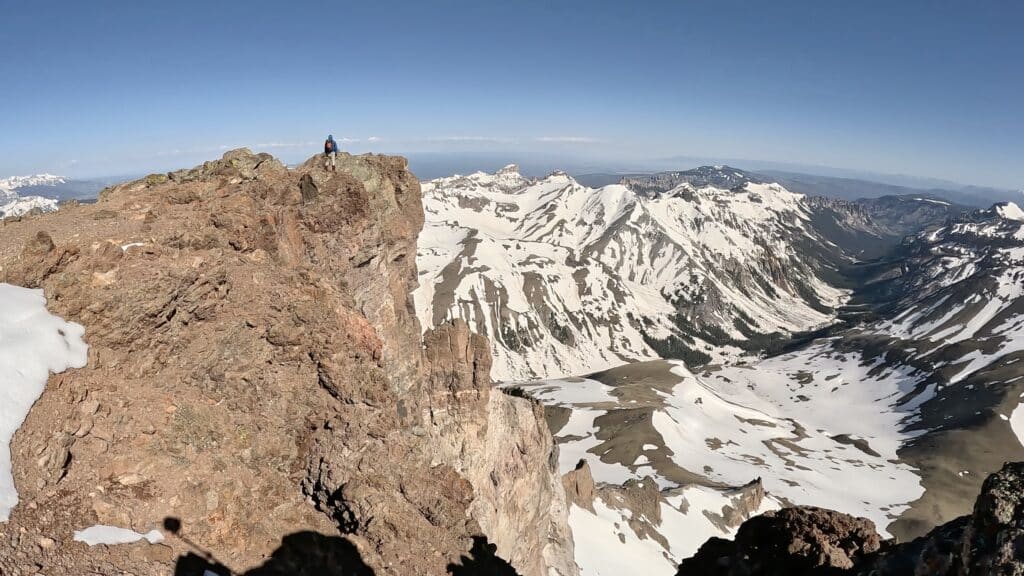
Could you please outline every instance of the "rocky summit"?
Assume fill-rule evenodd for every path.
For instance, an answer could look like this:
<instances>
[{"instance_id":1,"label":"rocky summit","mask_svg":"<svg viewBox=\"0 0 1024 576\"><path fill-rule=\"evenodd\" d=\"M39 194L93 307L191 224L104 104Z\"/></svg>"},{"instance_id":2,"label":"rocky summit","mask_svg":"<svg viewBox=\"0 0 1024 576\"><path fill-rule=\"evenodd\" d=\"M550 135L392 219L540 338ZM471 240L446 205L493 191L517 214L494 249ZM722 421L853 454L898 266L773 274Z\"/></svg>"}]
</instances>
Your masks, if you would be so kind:
<instances>
[{"instance_id":1,"label":"rocky summit","mask_svg":"<svg viewBox=\"0 0 1024 576\"><path fill-rule=\"evenodd\" d=\"M241 149L190 170L154 175L103 190L98 203L5 220L0 228L0 282L44 290L50 312L85 327L88 365L53 377L10 444L19 502L0 529L0 574L236 574L416 574L479 573L495 565L528 576L576 574L564 493L543 411L536 403L491 388L488 342L457 321L422 333L410 296L417 284L416 241L424 221L419 184L401 157L339 155L337 172L326 172L315 158L291 170L269 155ZM90 546L74 534L96 525L146 532L161 529L163 541Z\"/></svg>"}]
</instances>

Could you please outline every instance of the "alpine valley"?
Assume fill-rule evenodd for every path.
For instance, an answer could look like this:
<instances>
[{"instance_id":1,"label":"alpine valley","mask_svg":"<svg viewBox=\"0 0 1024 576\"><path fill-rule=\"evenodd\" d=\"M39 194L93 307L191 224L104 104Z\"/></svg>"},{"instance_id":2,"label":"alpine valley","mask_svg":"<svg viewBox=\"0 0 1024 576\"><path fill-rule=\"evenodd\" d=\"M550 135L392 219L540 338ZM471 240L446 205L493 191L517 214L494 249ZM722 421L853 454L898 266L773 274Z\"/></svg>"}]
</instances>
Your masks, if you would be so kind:
<instances>
[{"instance_id":1,"label":"alpine valley","mask_svg":"<svg viewBox=\"0 0 1024 576\"><path fill-rule=\"evenodd\" d=\"M557 442L578 566L583 574L670 573L712 536L729 538L750 516L789 505L819 506L870 519L881 535L908 541L969 512L985 478L1008 460L1024 460L1024 298L1024 211L1010 202L975 211L929 195L892 196L854 201L796 194L769 178L723 166L624 178L618 183L592 189L560 171L539 179L527 178L512 164L498 171L442 178L422 184L426 222L418 241L416 310L424 330L461 319L489 339L493 357L492 375L509 393L539 400Z\"/></svg>"}]
</instances>

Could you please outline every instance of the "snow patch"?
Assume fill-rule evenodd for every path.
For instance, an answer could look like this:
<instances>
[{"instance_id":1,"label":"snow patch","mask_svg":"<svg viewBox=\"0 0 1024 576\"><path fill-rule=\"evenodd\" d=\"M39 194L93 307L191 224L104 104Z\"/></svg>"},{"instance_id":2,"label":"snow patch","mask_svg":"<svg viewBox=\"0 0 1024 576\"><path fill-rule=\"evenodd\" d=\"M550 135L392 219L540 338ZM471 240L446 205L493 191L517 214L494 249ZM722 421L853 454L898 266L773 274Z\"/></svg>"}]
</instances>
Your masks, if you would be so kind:
<instances>
[{"instance_id":1,"label":"snow patch","mask_svg":"<svg viewBox=\"0 0 1024 576\"><path fill-rule=\"evenodd\" d=\"M673 574L680 561L691 556L711 537L732 538L738 528L721 529L710 517L724 513L722 508L735 505L729 493L699 486L689 486L668 495L660 505L661 523L652 527L669 542L667 549L653 538L639 536L628 524L633 511L615 509L598 497L593 501L594 513L572 504L569 513L569 522L575 546L575 558L583 576L615 576L623 574ZM779 502L767 497L752 516L780 508Z\"/></svg>"},{"instance_id":2,"label":"snow patch","mask_svg":"<svg viewBox=\"0 0 1024 576\"><path fill-rule=\"evenodd\" d=\"M151 544L161 543L164 539L164 535L158 530L152 530L144 534L139 533L129 529L106 525L95 525L80 531L75 531L73 537L74 541L82 542L90 546L101 545L113 545L133 543L144 539Z\"/></svg>"},{"instance_id":3,"label":"snow patch","mask_svg":"<svg viewBox=\"0 0 1024 576\"><path fill-rule=\"evenodd\" d=\"M1024 403L1018 404L1018 406L1011 415L1009 420L1012 429L1022 446L1024 443Z\"/></svg>"},{"instance_id":4,"label":"snow patch","mask_svg":"<svg viewBox=\"0 0 1024 576\"><path fill-rule=\"evenodd\" d=\"M32 406L42 393L50 373L59 373L70 368L80 368L87 364L87 346L83 340L84 328L80 325L68 322L49 313L46 308L46 300L42 290L28 289L0 283L0 521L7 521L11 511L18 501L18 495L13 482L10 441L27 416Z\"/></svg>"},{"instance_id":5,"label":"snow patch","mask_svg":"<svg viewBox=\"0 0 1024 576\"><path fill-rule=\"evenodd\" d=\"M1019 221L1024 221L1024 212L1015 202L1007 202L1007 203L997 206L996 211L1002 218Z\"/></svg>"}]
</instances>

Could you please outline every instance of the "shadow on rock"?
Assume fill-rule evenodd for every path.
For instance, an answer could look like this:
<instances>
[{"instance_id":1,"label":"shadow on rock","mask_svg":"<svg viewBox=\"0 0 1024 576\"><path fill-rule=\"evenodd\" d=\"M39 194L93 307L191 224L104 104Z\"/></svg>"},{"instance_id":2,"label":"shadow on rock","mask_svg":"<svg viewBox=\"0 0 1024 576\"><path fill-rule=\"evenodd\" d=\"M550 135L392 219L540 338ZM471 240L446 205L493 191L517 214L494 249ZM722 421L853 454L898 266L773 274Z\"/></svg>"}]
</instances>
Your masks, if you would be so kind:
<instances>
[{"instance_id":1,"label":"shadow on rock","mask_svg":"<svg viewBox=\"0 0 1024 576\"><path fill-rule=\"evenodd\" d=\"M375 572L364 563L358 550L349 540L336 536L328 536L314 532L303 531L286 536L282 541L281 545L263 565L245 572L244 576L373 576ZM175 571L173 576L232 576L237 574L222 564L211 559L206 559L193 552L179 558Z\"/></svg>"},{"instance_id":2,"label":"shadow on rock","mask_svg":"<svg viewBox=\"0 0 1024 576\"><path fill-rule=\"evenodd\" d=\"M449 564L447 570L453 576L520 576L513 567L505 560L496 555L496 546L490 543L485 536L473 536L473 548L470 551L471 556L462 556L460 560L461 565Z\"/></svg>"}]
</instances>

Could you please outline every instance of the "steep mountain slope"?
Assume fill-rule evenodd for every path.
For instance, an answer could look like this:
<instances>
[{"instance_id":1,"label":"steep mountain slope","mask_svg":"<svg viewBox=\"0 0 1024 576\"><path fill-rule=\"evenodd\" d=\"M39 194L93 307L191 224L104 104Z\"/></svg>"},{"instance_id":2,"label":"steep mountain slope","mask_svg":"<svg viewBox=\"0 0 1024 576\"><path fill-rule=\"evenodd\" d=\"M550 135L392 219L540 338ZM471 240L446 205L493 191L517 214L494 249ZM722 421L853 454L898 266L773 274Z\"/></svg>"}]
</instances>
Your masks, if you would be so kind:
<instances>
[{"instance_id":1,"label":"steep mountain slope","mask_svg":"<svg viewBox=\"0 0 1024 576\"><path fill-rule=\"evenodd\" d=\"M274 557L293 555L299 566L323 557L350 574L441 575L461 565L505 559L523 576L575 575L562 483L552 462L554 446L537 405L491 388L488 342L459 321L422 333L410 300L417 276L414 256L423 218L419 184L401 157L339 155L337 173L323 171L319 157L290 170L269 155L237 150L195 168L152 176L106 189L97 203L6 221L0 227L0 282L42 290L50 313L83 327L89 355L85 367L52 376L11 442L12 469L20 500L0 530L0 573L54 575L212 573L309 574L315 570L272 571L255 568ZM165 527L164 542L90 546L74 533L101 525L86 533L143 534Z\"/></svg>"},{"instance_id":2,"label":"steep mountain slope","mask_svg":"<svg viewBox=\"0 0 1024 576\"><path fill-rule=\"evenodd\" d=\"M1024 264L1024 215L1016 204L1005 204L963 216L936 230L921 234L906 246L902 257L890 265L898 270L880 270L875 290L892 298L882 320L846 335L837 346L859 348L885 366L904 366L916 369L917 418L903 423L913 438L900 449L900 458L920 469L927 492L895 523L893 530L905 536L919 535L937 523L965 513L970 495L978 491L983 476L997 468L1003 461L1024 459L1024 409L1018 408L1024 389Z\"/></svg>"},{"instance_id":3,"label":"steep mountain slope","mask_svg":"<svg viewBox=\"0 0 1024 576\"><path fill-rule=\"evenodd\" d=\"M738 524L724 523L708 527L704 519L730 503L728 494L757 477L765 493L758 506L771 508L772 502L826 507L871 520L881 534L907 541L968 512L984 478L1008 460L1024 460L1024 257L1024 211L1011 203L968 214L912 237L891 258L868 266L865 293L879 303L875 319L837 332L784 354L707 367L694 371L662 362L630 364L584 378L517 384L552 408L548 420L562 448L561 471L571 474L584 458L596 484L595 492L647 477L661 488L662 518L645 528L626 521L636 515L636 507L622 506L614 514L607 509L574 505L569 516L574 531L585 530L589 538L576 541L580 556L613 547L623 531L627 543L661 549L664 560L651 560L654 567L693 551L693 534L728 537ZM676 493L697 488L719 492L717 499L688 501L686 506L671 506Z\"/></svg>"},{"instance_id":4,"label":"steep mountain slope","mask_svg":"<svg viewBox=\"0 0 1024 576\"><path fill-rule=\"evenodd\" d=\"M599 574L610 564L627 571L630 557L650 571L669 568L710 536L728 536L751 514L792 503L830 507L871 519L882 534L910 538L967 511L983 477L1006 459L1024 458L1017 435L1019 398L1024 389L1024 365L1017 364L1021 275L1019 210L1011 204L961 217L964 208L928 197L887 197L853 202L805 197L726 166L654 175L596 189L585 188L561 173L531 181L510 167L500 172L437 180L424 185L427 221L420 253L422 286L415 299L424 325L462 317L493 336L496 360L510 378L546 372L563 378L509 384L544 403L561 452L559 465L570 487L570 517L584 574ZM640 361L593 374L597 369L658 356L680 357L689 362ZM797 333L831 325L822 331L792 340ZM855 306L840 309L850 288Z\"/></svg>"},{"instance_id":5,"label":"steep mountain slope","mask_svg":"<svg viewBox=\"0 0 1024 576\"><path fill-rule=\"evenodd\" d=\"M831 241L842 247L845 253L860 260L864 260L886 256L900 240L927 228L940 225L950 218L964 213L968 208L937 199L917 195L913 196L888 196L850 201L824 197L809 197L808 202L814 214L814 227Z\"/></svg>"},{"instance_id":6,"label":"steep mountain slope","mask_svg":"<svg viewBox=\"0 0 1024 576\"><path fill-rule=\"evenodd\" d=\"M539 180L526 179L512 165L496 173L439 179L423 184L427 224L420 240L421 287L414 296L423 326L437 325L451 318L462 318L491 339L495 355L494 375L498 380L579 374L633 360L675 356L695 364L726 358L783 341L790 333L814 329L830 323L847 293L826 281L841 260L841 250L814 230L807 200L776 185L746 181L732 190L672 181L661 188L650 186L638 193L621 184L591 190L561 172ZM739 179L738 171L725 174L712 169L695 180L702 183Z\"/></svg>"}]
</instances>

